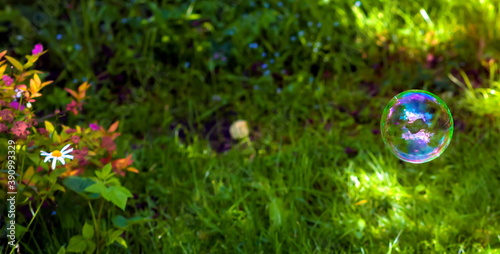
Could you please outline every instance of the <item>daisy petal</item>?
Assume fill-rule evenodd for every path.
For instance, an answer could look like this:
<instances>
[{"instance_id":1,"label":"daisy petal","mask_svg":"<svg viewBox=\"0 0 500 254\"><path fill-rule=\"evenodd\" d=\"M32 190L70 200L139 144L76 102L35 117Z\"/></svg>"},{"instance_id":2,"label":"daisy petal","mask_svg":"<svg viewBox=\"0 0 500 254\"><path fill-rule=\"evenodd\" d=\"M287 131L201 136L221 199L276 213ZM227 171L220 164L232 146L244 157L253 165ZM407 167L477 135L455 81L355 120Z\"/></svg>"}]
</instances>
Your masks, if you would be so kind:
<instances>
[{"instance_id":1,"label":"daisy petal","mask_svg":"<svg viewBox=\"0 0 500 254\"><path fill-rule=\"evenodd\" d=\"M60 152L63 153L64 153L66 149L70 146L70 144L66 144L68 145L64 146Z\"/></svg>"},{"instance_id":2,"label":"daisy petal","mask_svg":"<svg viewBox=\"0 0 500 254\"><path fill-rule=\"evenodd\" d=\"M52 160L53 156L49 155L45 158L44 162L45 164L48 160L49 162L51 158Z\"/></svg>"},{"instance_id":3,"label":"daisy petal","mask_svg":"<svg viewBox=\"0 0 500 254\"><path fill-rule=\"evenodd\" d=\"M55 170L57 160L55 157L52 162L52 169Z\"/></svg>"},{"instance_id":4,"label":"daisy petal","mask_svg":"<svg viewBox=\"0 0 500 254\"><path fill-rule=\"evenodd\" d=\"M62 163L60 164L65 165L65 161L64 158L60 157L57 159Z\"/></svg>"},{"instance_id":5,"label":"daisy petal","mask_svg":"<svg viewBox=\"0 0 500 254\"><path fill-rule=\"evenodd\" d=\"M63 155L67 154L73 151L73 148L70 149L66 151L60 153L64 154Z\"/></svg>"},{"instance_id":6,"label":"daisy petal","mask_svg":"<svg viewBox=\"0 0 500 254\"><path fill-rule=\"evenodd\" d=\"M64 155L60 157L71 159L69 160L73 160L74 156L72 155Z\"/></svg>"}]
</instances>

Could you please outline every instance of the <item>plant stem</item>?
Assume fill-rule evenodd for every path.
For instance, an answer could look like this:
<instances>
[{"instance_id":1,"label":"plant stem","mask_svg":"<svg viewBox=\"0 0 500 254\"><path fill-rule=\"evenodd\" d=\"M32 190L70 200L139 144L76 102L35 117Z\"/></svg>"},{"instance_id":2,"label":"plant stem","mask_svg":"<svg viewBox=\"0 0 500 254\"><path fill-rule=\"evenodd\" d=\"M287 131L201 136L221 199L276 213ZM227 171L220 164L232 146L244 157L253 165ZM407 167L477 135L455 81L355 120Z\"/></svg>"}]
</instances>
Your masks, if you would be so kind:
<instances>
[{"instance_id":1,"label":"plant stem","mask_svg":"<svg viewBox=\"0 0 500 254\"><path fill-rule=\"evenodd\" d=\"M48 195L47 193L42 199L42 200L38 206L36 211L26 228L26 231L21 234L16 244L17 245L19 245L20 241L26 232L28 232L31 225L34 221L38 214L41 208L41 207L46 199L46 198ZM48 192L49 194L52 189L56 181L54 181L51 186ZM14 253L14 250L17 248L12 248L10 254Z\"/></svg>"}]
</instances>

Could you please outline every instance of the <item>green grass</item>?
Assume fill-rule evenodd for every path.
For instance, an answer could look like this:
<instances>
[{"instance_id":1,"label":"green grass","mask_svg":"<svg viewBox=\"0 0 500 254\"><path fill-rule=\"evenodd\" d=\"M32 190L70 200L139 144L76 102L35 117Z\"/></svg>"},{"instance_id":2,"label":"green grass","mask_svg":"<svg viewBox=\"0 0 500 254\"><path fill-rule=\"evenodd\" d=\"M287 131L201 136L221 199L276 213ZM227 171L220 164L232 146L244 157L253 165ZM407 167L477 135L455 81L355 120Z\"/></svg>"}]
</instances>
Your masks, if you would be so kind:
<instances>
[{"instance_id":1,"label":"green grass","mask_svg":"<svg viewBox=\"0 0 500 254\"><path fill-rule=\"evenodd\" d=\"M64 106L65 96L60 87L85 76L96 84L84 115L66 119L73 124L96 119L105 125L121 119L118 154L133 153L136 166L142 173L123 178L125 185L137 196L129 202L124 217L151 217L150 221L133 226L124 236L129 249L114 245L103 253L500 253L500 154L498 64L500 49L500 1L469 2L457 0L411 1L388 1L362 1L360 8L352 1L283 1L283 8L274 0L267 9L264 2L234 2L218 1L117 3L99 0L101 7L83 3L72 9L65 9L38 30L43 31L36 38L0 45L25 53L34 42L42 41L51 51L46 66L58 75L59 88L53 88L54 98L43 102L47 111ZM398 160L384 145L378 130L383 108L395 94L408 89L425 89L441 97L451 109L456 125L453 140L441 157L424 164L409 164ZM36 221L32 235L25 236L26 253L56 253L91 218L84 200L75 200L71 193L60 193L55 216L48 210ZM19 21L39 7L27 4L0 11L0 18L13 23L12 33L20 32ZM252 143L234 141L229 138L229 124L238 119L248 120ZM108 228L118 211L110 210L105 215ZM227 63L214 59L214 52L227 56ZM109 47L114 54L107 58L101 46ZM263 62L273 75L264 74ZM255 50L248 46L255 42L260 44ZM80 52L74 49L75 43L83 46ZM64 31L63 40L53 39ZM206 20L202 25L192 24L197 20ZM122 18L128 18L127 25L120 23ZM497 62L488 65L489 58Z\"/></svg>"}]
</instances>

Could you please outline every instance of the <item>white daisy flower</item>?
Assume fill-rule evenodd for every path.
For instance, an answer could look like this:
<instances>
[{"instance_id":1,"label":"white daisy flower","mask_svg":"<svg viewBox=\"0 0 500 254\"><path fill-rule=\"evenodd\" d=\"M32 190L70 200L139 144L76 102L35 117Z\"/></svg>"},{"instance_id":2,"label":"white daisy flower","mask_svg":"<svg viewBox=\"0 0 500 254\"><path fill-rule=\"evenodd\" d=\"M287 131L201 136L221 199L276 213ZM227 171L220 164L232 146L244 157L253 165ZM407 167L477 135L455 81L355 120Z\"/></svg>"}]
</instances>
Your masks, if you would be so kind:
<instances>
[{"instance_id":1,"label":"white daisy flower","mask_svg":"<svg viewBox=\"0 0 500 254\"><path fill-rule=\"evenodd\" d=\"M46 156L44 162L49 162L52 158L52 169L54 170L56 166L56 161L60 161L62 165L65 165L65 157L71 160L75 157L72 155L67 155L73 151L73 148L69 149L70 144L66 144L61 151L57 150L54 151L50 153L43 151L41 151L41 156Z\"/></svg>"}]
</instances>

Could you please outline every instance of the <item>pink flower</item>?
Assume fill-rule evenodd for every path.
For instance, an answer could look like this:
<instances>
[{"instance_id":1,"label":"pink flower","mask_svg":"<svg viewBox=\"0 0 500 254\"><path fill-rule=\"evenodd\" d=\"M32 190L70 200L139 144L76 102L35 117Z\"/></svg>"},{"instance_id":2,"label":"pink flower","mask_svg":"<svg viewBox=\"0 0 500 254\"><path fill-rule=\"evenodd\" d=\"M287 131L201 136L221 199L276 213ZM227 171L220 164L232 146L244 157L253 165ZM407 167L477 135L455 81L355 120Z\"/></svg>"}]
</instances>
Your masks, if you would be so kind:
<instances>
[{"instance_id":1,"label":"pink flower","mask_svg":"<svg viewBox=\"0 0 500 254\"><path fill-rule=\"evenodd\" d=\"M74 115L78 115L78 110L81 110L82 108L82 104L80 103L78 103L75 101L73 99L71 103L66 105L66 110L69 111L73 112Z\"/></svg>"},{"instance_id":2,"label":"pink flower","mask_svg":"<svg viewBox=\"0 0 500 254\"><path fill-rule=\"evenodd\" d=\"M9 123L13 121L14 119L12 111L8 109L5 109L0 111L0 117L2 121L9 122Z\"/></svg>"},{"instance_id":3,"label":"pink flower","mask_svg":"<svg viewBox=\"0 0 500 254\"><path fill-rule=\"evenodd\" d=\"M88 147L85 147L80 150L76 149L74 150L73 154L78 161L80 166L84 166L88 164L88 160L85 159L85 157L88 153Z\"/></svg>"},{"instance_id":4,"label":"pink flower","mask_svg":"<svg viewBox=\"0 0 500 254\"><path fill-rule=\"evenodd\" d=\"M40 134L43 135L47 134L49 132L44 128L39 128L37 129Z\"/></svg>"},{"instance_id":5,"label":"pink flower","mask_svg":"<svg viewBox=\"0 0 500 254\"><path fill-rule=\"evenodd\" d=\"M43 45L41 44L36 44L33 50L32 51L32 55L37 55L43 52Z\"/></svg>"},{"instance_id":6,"label":"pink flower","mask_svg":"<svg viewBox=\"0 0 500 254\"><path fill-rule=\"evenodd\" d=\"M102 136L102 141L101 146L107 150L108 152L112 152L112 151L116 150L116 145L111 137L105 136L103 138Z\"/></svg>"},{"instance_id":7,"label":"pink flower","mask_svg":"<svg viewBox=\"0 0 500 254\"><path fill-rule=\"evenodd\" d=\"M7 131L8 130L8 126L3 123L0 123L0 133L3 132Z\"/></svg>"},{"instance_id":8,"label":"pink flower","mask_svg":"<svg viewBox=\"0 0 500 254\"><path fill-rule=\"evenodd\" d=\"M89 125L90 128L94 131L95 131L99 130L99 126L97 124L93 124L93 123Z\"/></svg>"},{"instance_id":9,"label":"pink flower","mask_svg":"<svg viewBox=\"0 0 500 254\"><path fill-rule=\"evenodd\" d=\"M72 135L71 140L74 144L78 144L80 141L80 137L78 136L73 136Z\"/></svg>"},{"instance_id":10,"label":"pink flower","mask_svg":"<svg viewBox=\"0 0 500 254\"><path fill-rule=\"evenodd\" d=\"M6 86L10 86L14 81L11 77L7 75L3 75L2 78L3 81Z\"/></svg>"},{"instance_id":11,"label":"pink flower","mask_svg":"<svg viewBox=\"0 0 500 254\"><path fill-rule=\"evenodd\" d=\"M65 131L67 134L75 133L77 131L74 129L70 128Z\"/></svg>"},{"instance_id":12,"label":"pink flower","mask_svg":"<svg viewBox=\"0 0 500 254\"><path fill-rule=\"evenodd\" d=\"M24 138L30 133L27 129L29 126L26 122L20 121L16 121L11 129L12 134L13 134L19 137Z\"/></svg>"}]
</instances>

